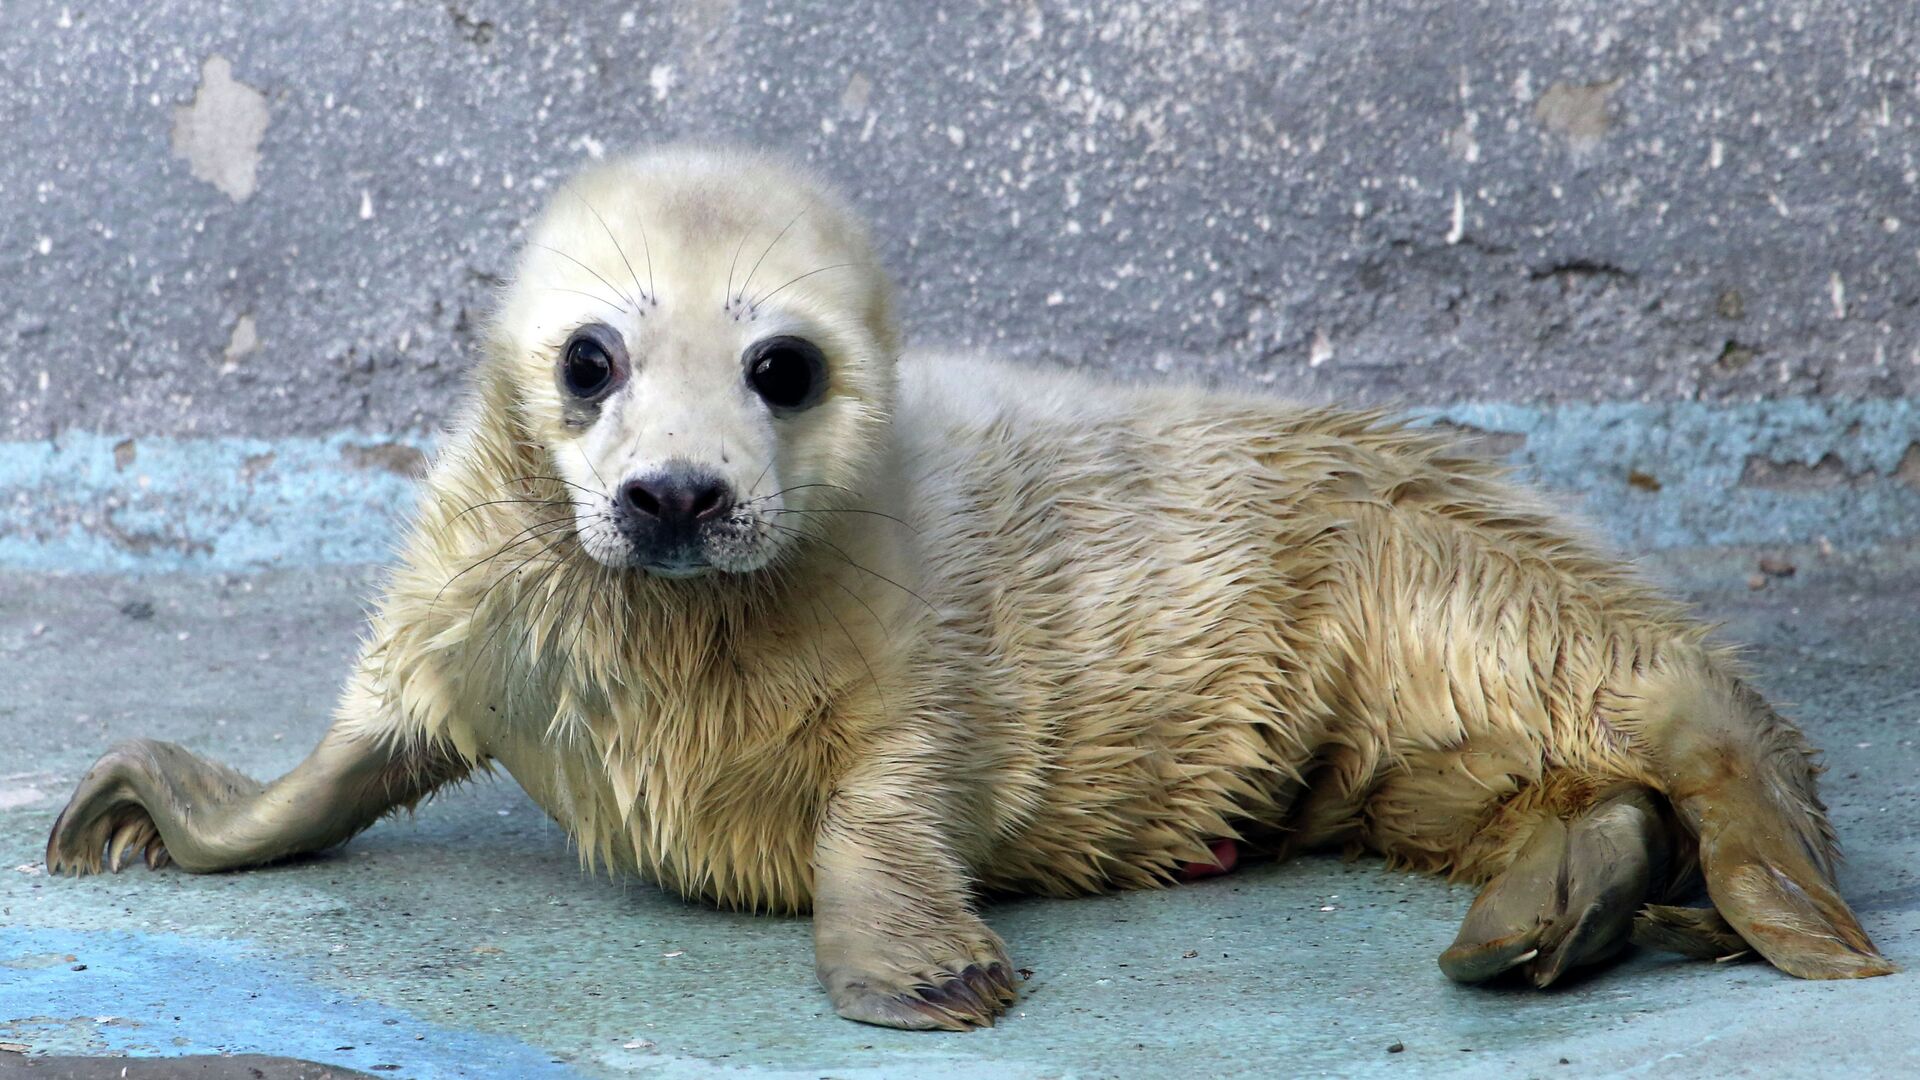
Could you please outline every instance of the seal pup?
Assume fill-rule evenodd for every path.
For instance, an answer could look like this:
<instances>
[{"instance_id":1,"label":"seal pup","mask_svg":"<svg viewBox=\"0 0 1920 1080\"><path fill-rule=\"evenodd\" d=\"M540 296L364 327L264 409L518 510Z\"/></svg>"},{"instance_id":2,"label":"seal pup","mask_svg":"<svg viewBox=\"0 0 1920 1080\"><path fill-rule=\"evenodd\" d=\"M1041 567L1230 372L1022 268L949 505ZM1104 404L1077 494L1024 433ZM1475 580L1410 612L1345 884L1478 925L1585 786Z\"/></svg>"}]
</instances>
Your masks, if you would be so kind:
<instances>
[{"instance_id":1,"label":"seal pup","mask_svg":"<svg viewBox=\"0 0 1920 1080\"><path fill-rule=\"evenodd\" d=\"M619 866L720 906L812 914L818 974L841 1016L898 1027L962 1029L987 1024L1016 996L1013 966L974 904L983 892L1069 894L1160 885L1241 847L1274 855L1341 846L1484 884L1440 966L1464 982L1513 972L1543 986L1634 941L1711 957L1749 950L1802 978L1861 977L1891 972L1833 885L1834 848L1807 743L1754 692L1702 625L1448 438L1379 416L1181 387L1123 387L940 354L900 360L889 291L859 220L800 168L746 152L672 147L592 169L556 197L533 229L454 429L433 462L415 518L325 739L294 771L266 786L169 744L136 740L101 757L51 830L49 871L118 870L136 855L201 873L257 865L330 846L480 767L502 766L569 832L586 864ZM1703 878L1710 906L1671 906Z\"/></svg>"}]
</instances>

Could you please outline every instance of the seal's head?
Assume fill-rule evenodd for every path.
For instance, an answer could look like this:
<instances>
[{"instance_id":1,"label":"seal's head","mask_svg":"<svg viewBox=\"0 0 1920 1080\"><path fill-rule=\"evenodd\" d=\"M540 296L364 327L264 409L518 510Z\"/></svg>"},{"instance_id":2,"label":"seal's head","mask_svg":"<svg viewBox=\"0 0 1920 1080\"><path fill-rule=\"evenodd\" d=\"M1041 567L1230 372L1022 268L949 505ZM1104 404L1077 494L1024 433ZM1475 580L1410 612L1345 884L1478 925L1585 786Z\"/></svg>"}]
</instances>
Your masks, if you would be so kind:
<instances>
[{"instance_id":1,"label":"seal's head","mask_svg":"<svg viewBox=\"0 0 1920 1080\"><path fill-rule=\"evenodd\" d=\"M524 435L547 450L555 478L566 484L583 552L603 565L667 577L759 571L813 532L808 511L844 502L869 480L889 420L896 344L888 288L859 221L801 168L742 151L675 148L655 151L589 170L559 191L534 227L494 329L494 356L505 368Z\"/></svg>"}]
</instances>

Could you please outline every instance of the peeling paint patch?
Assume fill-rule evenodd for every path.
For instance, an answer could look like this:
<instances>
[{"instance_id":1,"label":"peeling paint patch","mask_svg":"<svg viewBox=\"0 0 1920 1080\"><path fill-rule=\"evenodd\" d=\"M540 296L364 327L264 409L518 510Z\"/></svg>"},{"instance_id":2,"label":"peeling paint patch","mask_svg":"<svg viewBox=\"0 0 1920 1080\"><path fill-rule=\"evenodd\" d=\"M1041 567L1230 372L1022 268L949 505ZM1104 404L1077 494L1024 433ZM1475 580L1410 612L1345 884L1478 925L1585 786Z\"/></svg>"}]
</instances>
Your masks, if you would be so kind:
<instances>
[{"instance_id":1,"label":"peeling paint patch","mask_svg":"<svg viewBox=\"0 0 1920 1080\"><path fill-rule=\"evenodd\" d=\"M0 967L18 970L35 970L69 965L77 961L77 955L70 953L47 952L16 956L0 962Z\"/></svg>"},{"instance_id":2,"label":"peeling paint patch","mask_svg":"<svg viewBox=\"0 0 1920 1080\"><path fill-rule=\"evenodd\" d=\"M666 101L679 81L677 71L672 64L656 64L651 67L648 78L649 87L655 102Z\"/></svg>"},{"instance_id":3,"label":"peeling paint patch","mask_svg":"<svg viewBox=\"0 0 1920 1080\"><path fill-rule=\"evenodd\" d=\"M1524 433L1503 431L1490 431L1470 425L1441 420L1432 425L1458 433L1464 447L1475 454L1489 459L1508 460L1526 445L1527 437Z\"/></svg>"},{"instance_id":4,"label":"peeling paint patch","mask_svg":"<svg viewBox=\"0 0 1920 1080\"><path fill-rule=\"evenodd\" d=\"M1580 86L1559 81L1548 87L1536 102L1534 110L1535 120L1549 131L1564 137L1576 148L1587 148L1597 145L1612 127L1614 122L1609 103L1611 95L1621 86L1621 79Z\"/></svg>"},{"instance_id":5,"label":"peeling paint patch","mask_svg":"<svg viewBox=\"0 0 1920 1080\"><path fill-rule=\"evenodd\" d=\"M865 113L871 99L872 83L867 77L859 73L855 73L850 77L841 94L839 103L843 112L849 116L856 117Z\"/></svg>"},{"instance_id":6,"label":"peeling paint patch","mask_svg":"<svg viewBox=\"0 0 1920 1080\"><path fill-rule=\"evenodd\" d=\"M236 203L245 201L255 192L261 143L270 119L265 96L258 90L233 78L231 63L217 54L203 62L201 82L191 103L173 109L172 149L175 156L187 160L194 177L214 185Z\"/></svg>"},{"instance_id":7,"label":"peeling paint patch","mask_svg":"<svg viewBox=\"0 0 1920 1080\"><path fill-rule=\"evenodd\" d=\"M496 24L491 20L473 17L453 4L447 4L446 10L459 36L471 44L484 47L492 42L497 30Z\"/></svg>"},{"instance_id":8,"label":"peeling paint patch","mask_svg":"<svg viewBox=\"0 0 1920 1080\"><path fill-rule=\"evenodd\" d=\"M259 342L255 321L250 314L242 314L236 322L230 334L229 340L223 351L222 374L229 374L238 369L239 361L257 350Z\"/></svg>"},{"instance_id":9,"label":"peeling paint patch","mask_svg":"<svg viewBox=\"0 0 1920 1080\"><path fill-rule=\"evenodd\" d=\"M1762 455L1750 455L1743 470L1742 482L1751 486L1783 490L1819 490L1853 485L1876 475L1871 470L1856 472L1849 470L1835 454L1827 453L1811 465L1796 461L1776 462Z\"/></svg>"},{"instance_id":10,"label":"peeling paint patch","mask_svg":"<svg viewBox=\"0 0 1920 1080\"><path fill-rule=\"evenodd\" d=\"M276 460L276 454L270 451L265 453L247 456L242 463L239 474L242 481L249 484L258 476L272 468Z\"/></svg>"},{"instance_id":11,"label":"peeling paint patch","mask_svg":"<svg viewBox=\"0 0 1920 1080\"><path fill-rule=\"evenodd\" d=\"M418 447L404 443L388 441L371 444L349 444L342 447L342 459L359 469L379 469L407 477L418 477L425 474L427 463L426 455Z\"/></svg>"}]
</instances>

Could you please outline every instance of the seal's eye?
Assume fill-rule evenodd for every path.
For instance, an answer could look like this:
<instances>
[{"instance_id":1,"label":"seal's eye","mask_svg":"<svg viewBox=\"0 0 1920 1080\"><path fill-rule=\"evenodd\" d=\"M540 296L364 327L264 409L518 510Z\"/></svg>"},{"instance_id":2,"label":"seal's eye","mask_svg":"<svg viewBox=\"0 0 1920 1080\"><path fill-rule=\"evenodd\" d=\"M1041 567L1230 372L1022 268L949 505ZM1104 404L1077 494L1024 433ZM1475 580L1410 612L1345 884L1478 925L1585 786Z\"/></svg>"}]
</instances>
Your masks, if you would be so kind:
<instances>
[{"instance_id":1,"label":"seal's eye","mask_svg":"<svg viewBox=\"0 0 1920 1080\"><path fill-rule=\"evenodd\" d=\"M744 357L749 385L772 408L779 411L798 411L818 403L825 386L825 359L820 349L807 339L793 336L777 336L760 341L749 347Z\"/></svg>"},{"instance_id":2,"label":"seal's eye","mask_svg":"<svg viewBox=\"0 0 1920 1080\"><path fill-rule=\"evenodd\" d=\"M602 323L579 328L569 339L563 351L560 374L563 385L570 394L583 399L593 399L605 394L622 376L622 366L617 357L621 349L618 334Z\"/></svg>"}]
</instances>

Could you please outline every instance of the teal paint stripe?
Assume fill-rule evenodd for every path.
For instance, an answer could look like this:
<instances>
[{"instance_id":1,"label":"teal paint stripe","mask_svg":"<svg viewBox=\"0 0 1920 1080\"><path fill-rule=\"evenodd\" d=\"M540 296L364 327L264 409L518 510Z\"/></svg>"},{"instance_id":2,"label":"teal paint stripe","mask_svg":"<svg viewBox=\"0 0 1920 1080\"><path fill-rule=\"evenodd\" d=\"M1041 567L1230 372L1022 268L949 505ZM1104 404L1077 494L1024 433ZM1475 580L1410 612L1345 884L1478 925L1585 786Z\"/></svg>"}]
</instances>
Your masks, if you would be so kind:
<instances>
[{"instance_id":1,"label":"teal paint stripe","mask_svg":"<svg viewBox=\"0 0 1920 1080\"><path fill-rule=\"evenodd\" d=\"M1834 401L1799 399L1723 406L1699 403L1536 406L1469 404L1420 411L1421 417L1524 438L1510 457L1524 479L1543 485L1627 551L1714 545L1808 543L1824 537L1841 546L1875 544L1920 536L1920 411L1910 400ZM342 434L321 438L137 438L117 461L115 436L74 432L53 441L0 443L0 568L83 571L246 570L281 565L378 562L388 558L413 498L413 480L379 463L425 447L421 439ZM1754 458L1778 468L1820 468L1812 483L1778 488L1742 482ZM1654 492L1628 482L1634 472L1658 481Z\"/></svg>"},{"instance_id":2,"label":"teal paint stripe","mask_svg":"<svg viewBox=\"0 0 1920 1080\"><path fill-rule=\"evenodd\" d=\"M1822 537L1842 546L1868 545L1920 536L1920 409L1907 398L1851 401L1794 399L1731 405L1602 403L1549 408L1479 403L1422 411L1428 417L1488 431L1526 437L1510 458L1522 477L1566 498L1570 508L1627 551L1703 546L1813 543ZM1770 486L1743 481L1750 462L1757 460L1774 468L1820 469L1822 478L1806 486ZM1657 492L1629 482L1635 472L1658 483Z\"/></svg>"},{"instance_id":3,"label":"teal paint stripe","mask_svg":"<svg viewBox=\"0 0 1920 1080\"><path fill-rule=\"evenodd\" d=\"M40 1054L98 1054L152 1056L231 1053L262 1053L307 1059L383 1075L378 1066L400 1066L391 1074L428 1080L490 1080L497 1077L570 1078L587 1075L534 1047L505 1036L450 1029L420 1020L399 1008L350 995L313 980L298 960L268 956L234 943L173 935L16 928L0 928L0 958L15 963L0 979L0 1033ZM16 966L36 956L73 957L87 964L84 972L73 972L66 963Z\"/></svg>"},{"instance_id":4,"label":"teal paint stripe","mask_svg":"<svg viewBox=\"0 0 1920 1080\"><path fill-rule=\"evenodd\" d=\"M424 451L424 440L343 434L322 438L136 438L116 457L116 448L130 442L110 435L71 433L49 442L0 443L0 568L89 571L242 570L273 566L380 562L390 557L401 523L413 505L415 480L381 463Z\"/></svg>"}]
</instances>

